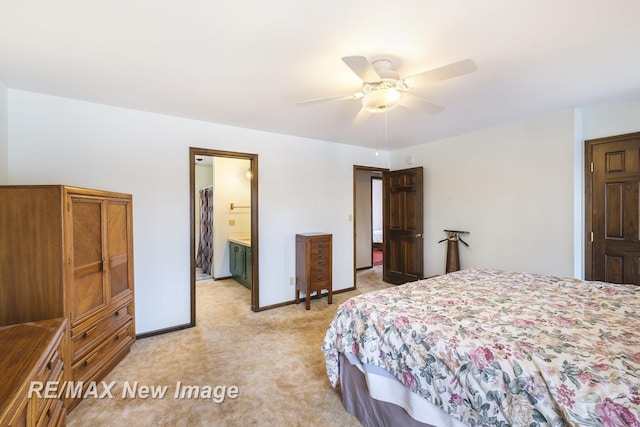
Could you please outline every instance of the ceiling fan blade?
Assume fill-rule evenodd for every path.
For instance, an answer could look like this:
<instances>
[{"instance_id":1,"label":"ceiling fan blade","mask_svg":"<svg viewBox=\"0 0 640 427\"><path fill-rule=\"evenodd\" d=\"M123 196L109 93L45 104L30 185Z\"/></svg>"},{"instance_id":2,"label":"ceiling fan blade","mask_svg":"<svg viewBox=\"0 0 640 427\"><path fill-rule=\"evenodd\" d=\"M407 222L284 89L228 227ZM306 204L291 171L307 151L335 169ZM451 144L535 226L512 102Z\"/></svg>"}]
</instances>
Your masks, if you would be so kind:
<instances>
[{"instance_id":1,"label":"ceiling fan blade","mask_svg":"<svg viewBox=\"0 0 640 427\"><path fill-rule=\"evenodd\" d=\"M415 87L433 83L455 77L474 72L477 70L477 65L472 59L466 59L437 68L409 76L402 79L410 86Z\"/></svg>"},{"instance_id":2,"label":"ceiling fan blade","mask_svg":"<svg viewBox=\"0 0 640 427\"><path fill-rule=\"evenodd\" d=\"M364 108L361 108L361 109L354 119L351 125L353 127L358 127L363 125L369 118L371 114L371 112L370 112Z\"/></svg>"},{"instance_id":3,"label":"ceiling fan blade","mask_svg":"<svg viewBox=\"0 0 640 427\"><path fill-rule=\"evenodd\" d=\"M357 99L359 95L355 94L348 95L343 95L333 96L321 98L311 99L302 101L298 101L297 104L302 105L314 105L332 102L348 100L353 99Z\"/></svg>"},{"instance_id":4,"label":"ceiling fan blade","mask_svg":"<svg viewBox=\"0 0 640 427\"><path fill-rule=\"evenodd\" d=\"M445 107L427 100L423 98L413 95L406 93L401 100L400 105L407 108L425 112L429 114L434 115L444 110Z\"/></svg>"},{"instance_id":5,"label":"ceiling fan blade","mask_svg":"<svg viewBox=\"0 0 640 427\"><path fill-rule=\"evenodd\" d=\"M363 56L346 56L341 58L345 64L364 82L372 83L373 82L378 82L382 80L367 58Z\"/></svg>"}]
</instances>

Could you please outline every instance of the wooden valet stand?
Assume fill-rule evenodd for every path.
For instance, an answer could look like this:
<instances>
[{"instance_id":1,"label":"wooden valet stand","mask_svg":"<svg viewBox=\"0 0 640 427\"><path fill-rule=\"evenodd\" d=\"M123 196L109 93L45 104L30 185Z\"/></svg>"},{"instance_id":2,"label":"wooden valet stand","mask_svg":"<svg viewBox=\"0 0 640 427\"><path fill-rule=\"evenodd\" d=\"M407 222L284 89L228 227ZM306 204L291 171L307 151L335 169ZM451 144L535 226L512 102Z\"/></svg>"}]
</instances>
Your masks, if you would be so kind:
<instances>
[{"instance_id":1,"label":"wooden valet stand","mask_svg":"<svg viewBox=\"0 0 640 427\"><path fill-rule=\"evenodd\" d=\"M460 236L460 234L468 234L468 231L454 230L448 230L446 229L444 230L447 234L447 238L441 240L437 243L441 243L447 240L446 274L447 273L458 271L460 268L459 252L458 243L460 240L465 246L469 247L468 243L465 242Z\"/></svg>"}]
</instances>

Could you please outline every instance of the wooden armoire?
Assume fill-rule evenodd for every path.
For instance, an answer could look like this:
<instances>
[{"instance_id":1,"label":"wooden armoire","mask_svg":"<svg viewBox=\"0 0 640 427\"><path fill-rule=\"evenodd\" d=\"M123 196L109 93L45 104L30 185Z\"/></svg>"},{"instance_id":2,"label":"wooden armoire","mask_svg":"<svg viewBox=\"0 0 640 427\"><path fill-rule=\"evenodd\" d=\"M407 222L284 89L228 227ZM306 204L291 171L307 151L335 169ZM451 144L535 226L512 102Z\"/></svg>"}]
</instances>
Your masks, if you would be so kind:
<instances>
[{"instance_id":1,"label":"wooden armoire","mask_svg":"<svg viewBox=\"0 0 640 427\"><path fill-rule=\"evenodd\" d=\"M34 186L0 186L0 326L63 317L67 319L63 359L65 381L84 382L86 388L93 381L101 380L129 351L135 340L132 208L132 195L57 185L38 185ZM66 401L67 411L71 410L81 399L69 397Z\"/></svg>"}]
</instances>

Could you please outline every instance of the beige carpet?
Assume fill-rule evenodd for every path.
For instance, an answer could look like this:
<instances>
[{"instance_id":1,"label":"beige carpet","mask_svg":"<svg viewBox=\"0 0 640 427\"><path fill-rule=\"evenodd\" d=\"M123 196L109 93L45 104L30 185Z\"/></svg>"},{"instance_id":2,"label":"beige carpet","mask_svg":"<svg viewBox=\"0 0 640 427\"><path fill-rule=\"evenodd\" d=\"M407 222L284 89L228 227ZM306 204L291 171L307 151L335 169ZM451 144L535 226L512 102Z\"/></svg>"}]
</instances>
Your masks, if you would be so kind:
<instances>
[{"instance_id":1,"label":"beige carpet","mask_svg":"<svg viewBox=\"0 0 640 427\"><path fill-rule=\"evenodd\" d=\"M117 382L111 391L114 398L89 398L80 403L68 416L68 426L337 426L360 426L359 422L342 408L339 391L332 389L327 379L321 347L325 332L339 305L355 294L390 286L380 281L380 266L358 273L358 290L334 295L333 304L328 306L326 298L311 301L311 310L305 311L303 303L255 313L250 310L250 292L233 280L197 281L197 326L186 330L138 340L127 357L105 378L106 383ZM139 387L168 387L164 398L122 397L124 387L133 388L136 381ZM199 386L205 397L176 399L174 395L178 381L187 386ZM239 394L235 399L227 398L218 404L214 401L222 387L237 387Z\"/></svg>"}]
</instances>

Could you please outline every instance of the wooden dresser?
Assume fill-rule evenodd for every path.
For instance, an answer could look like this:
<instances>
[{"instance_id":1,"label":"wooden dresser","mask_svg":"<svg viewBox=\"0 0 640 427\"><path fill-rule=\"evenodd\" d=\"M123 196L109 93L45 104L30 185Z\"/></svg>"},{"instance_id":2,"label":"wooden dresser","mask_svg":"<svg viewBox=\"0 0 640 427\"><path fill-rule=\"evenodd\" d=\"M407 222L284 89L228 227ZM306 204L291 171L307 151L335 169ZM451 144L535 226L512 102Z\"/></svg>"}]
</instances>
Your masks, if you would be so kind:
<instances>
[{"instance_id":1,"label":"wooden dresser","mask_svg":"<svg viewBox=\"0 0 640 427\"><path fill-rule=\"evenodd\" d=\"M0 356L0 426L61 426L66 424L66 412L63 399L56 397L57 393L45 391L46 384L61 385L64 377L64 367L63 358L66 348L65 336L66 328L66 318L54 319L0 327L0 348L4 350Z\"/></svg>"},{"instance_id":2,"label":"wooden dresser","mask_svg":"<svg viewBox=\"0 0 640 427\"><path fill-rule=\"evenodd\" d=\"M300 301L300 291L306 295L306 309L310 310L310 301L312 292L316 292L317 299L321 297L321 290L328 290L328 304L332 304L332 235L324 233L305 233L296 235L296 296L295 301L297 305Z\"/></svg>"},{"instance_id":3,"label":"wooden dresser","mask_svg":"<svg viewBox=\"0 0 640 427\"><path fill-rule=\"evenodd\" d=\"M68 326L65 333L68 344L63 356L65 381L82 381L87 388L90 382L99 380L126 355L135 340L134 317L132 195L64 186L40 186L0 186L0 292L0 326L60 317L67 318ZM69 398L66 403L68 412L79 403L80 398Z\"/></svg>"}]
</instances>

